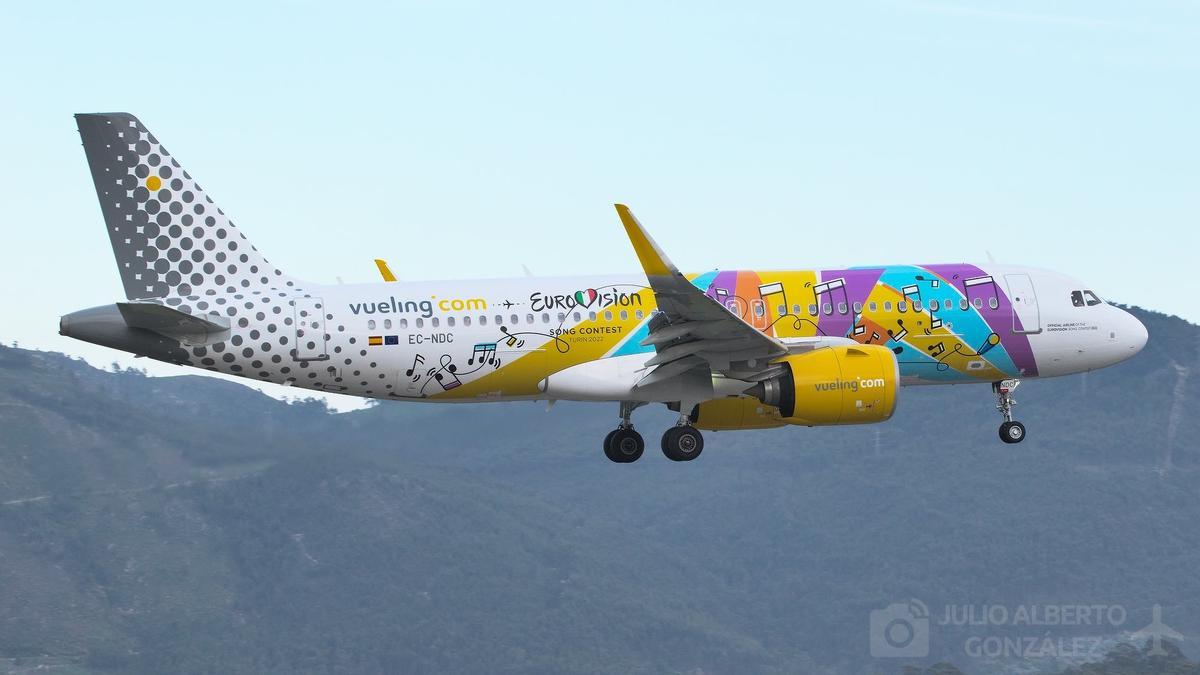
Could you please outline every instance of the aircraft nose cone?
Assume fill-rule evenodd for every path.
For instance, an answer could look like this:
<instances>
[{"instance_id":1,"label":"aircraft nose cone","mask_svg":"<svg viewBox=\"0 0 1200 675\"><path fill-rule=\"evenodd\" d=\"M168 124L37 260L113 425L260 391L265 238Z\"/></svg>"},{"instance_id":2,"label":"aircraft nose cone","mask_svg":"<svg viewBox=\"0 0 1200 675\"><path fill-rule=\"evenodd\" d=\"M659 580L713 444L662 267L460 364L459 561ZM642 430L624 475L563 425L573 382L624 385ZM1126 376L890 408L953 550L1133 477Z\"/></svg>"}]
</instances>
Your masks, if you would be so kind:
<instances>
[{"instance_id":1,"label":"aircraft nose cone","mask_svg":"<svg viewBox=\"0 0 1200 675\"><path fill-rule=\"evenodd\" d=\"M1148 332L1144 324L1132 314L1126 313L1128 320L1129 326L1126 330L1127 335L1128 345L1132 355L1142 351L1148 340Z\"/></svg>"}]
</instances>

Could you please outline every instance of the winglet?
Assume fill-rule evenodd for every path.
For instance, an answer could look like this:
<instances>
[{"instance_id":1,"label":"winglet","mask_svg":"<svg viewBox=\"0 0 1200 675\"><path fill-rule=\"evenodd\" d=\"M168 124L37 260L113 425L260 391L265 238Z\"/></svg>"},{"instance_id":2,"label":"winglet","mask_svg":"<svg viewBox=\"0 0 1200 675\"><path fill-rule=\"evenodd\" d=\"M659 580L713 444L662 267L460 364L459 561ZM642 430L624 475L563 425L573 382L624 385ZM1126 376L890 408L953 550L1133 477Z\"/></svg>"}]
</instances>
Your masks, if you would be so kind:
<instances>
[{"instance_id":1,"label":"winglet","mask_svg":"<svg viewBox=\"0 0 1200 675\"><path fill-rule=\"evenodd\" d=\"M375 262L380 273L385 282L397 282L396 278L390 269L386 261L382 259L375 259Z\"/></svg>"},{"instance_id":2,"label":"winglet","mask_svg":"<svg viewBox=\"0 0 1200 675\"><path fill-rule=\"evenodd\" d=\"M667 257L626 205L620 204L615 204L616 209L645 272L649 276L669 276L679 273L677 269Z\"/></svg>"}]
</instances>

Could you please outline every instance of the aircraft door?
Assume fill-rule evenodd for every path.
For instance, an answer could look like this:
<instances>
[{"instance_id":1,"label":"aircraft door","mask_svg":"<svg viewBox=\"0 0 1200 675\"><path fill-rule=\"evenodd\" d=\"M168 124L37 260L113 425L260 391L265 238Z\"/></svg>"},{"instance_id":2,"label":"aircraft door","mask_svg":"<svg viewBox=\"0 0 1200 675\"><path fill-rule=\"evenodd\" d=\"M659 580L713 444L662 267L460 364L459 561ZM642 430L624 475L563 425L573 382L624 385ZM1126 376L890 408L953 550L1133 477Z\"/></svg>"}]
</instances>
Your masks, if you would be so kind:
<instances>
[{"instance_id":1,"label":"aircraft door","mask_svg":"<svg viewBox=\"0 0 1200 675\"><path fill-rule=\"evenodd\" d=\"M1030 275L1023 273L1005 275L1013 308L1013 333L1040 333L1042 329L1040 322L1040 312L1033 284Z\"/></svg>"},{"instance_id":2,"label":"aircraft door","mask_svg":"<svg viewBox=\"0 0 1200 675\"><path fill-rule=\"evenodd\" d=\"M328 359L323 299L310 297L299 297L294 300L295 347L293 351L293 358L298 361L316 361Z\"/></svg>"}]
</instances>

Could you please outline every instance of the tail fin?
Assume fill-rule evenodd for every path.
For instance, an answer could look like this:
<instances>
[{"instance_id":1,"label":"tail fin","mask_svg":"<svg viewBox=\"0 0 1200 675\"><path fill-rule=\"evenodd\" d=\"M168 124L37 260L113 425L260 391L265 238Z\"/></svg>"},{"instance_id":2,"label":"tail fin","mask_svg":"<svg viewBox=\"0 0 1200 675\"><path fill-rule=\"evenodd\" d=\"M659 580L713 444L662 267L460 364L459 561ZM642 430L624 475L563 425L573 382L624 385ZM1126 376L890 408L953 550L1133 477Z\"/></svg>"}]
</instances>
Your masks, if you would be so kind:
<instances>
[{"instance_id":1,"label":"tail fin","mask_svg":"<svg viewBox=\"0 0 1200 675\"><path fill-rule=\"evenodd\" d=\"M209 295L296 286L296 281L269 263L247 240L196 182L134 116L125 112L75 115L115 255L128 299Z\"/></svg>"}]
</instances>

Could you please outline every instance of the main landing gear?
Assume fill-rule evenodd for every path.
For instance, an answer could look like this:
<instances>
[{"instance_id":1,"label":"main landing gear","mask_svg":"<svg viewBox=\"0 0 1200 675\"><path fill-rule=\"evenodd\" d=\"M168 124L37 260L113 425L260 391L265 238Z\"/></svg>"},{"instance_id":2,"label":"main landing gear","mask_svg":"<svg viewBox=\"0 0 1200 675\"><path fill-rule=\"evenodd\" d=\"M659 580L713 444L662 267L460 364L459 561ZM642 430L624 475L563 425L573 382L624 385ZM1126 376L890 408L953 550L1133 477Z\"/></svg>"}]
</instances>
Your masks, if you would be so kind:
<instances>
[{"instance_id":1,"label":"main landing gear","mask_svg":"<svg viewBox=\"0 0 1200 675\"><path fill-rule=\"evenodd\" d=\"M630 420L630 415L634 409L643 404L632 402L621 402L620 414L622 419L617 428L609 433L604 440L605 455L612 461L618 463L630 463L638 460L643 454L645 447L644 439L634 428ZM691 461L700 455L704 446L702 434L693 426L689 415L682 412L676 426L667 430L662 437L661 448L665 456L672 461Z\"/></svg>"},{"instance_id":2,"label":"main landing gear","mask_svg":"<svg viewBox=\"0 0 1200 675\"><path fill-rule=\"evenodd\" d=\"M681 413L680 418L676 425L665 432L661 442L661 448L665 456L670 460L680 462L693 460L701 454L704 445L703 438L699 430L692 426L690 416L686 413Z\"/></svg>"},{"instance_id":3,"label":"main landing gear","mask_svg":"<svg viewBox=\"0 0 1200 675\"><path fill-rule=\"evenodd\" d=\"M1001 425L999 429L999 438L1006 443L1013 444L1021 442L1026 437L1026 431L1024 426L1021 422L1013 420L1012 409L1016 402L1010 394L1020 385L1020 380L1011 379L993 383L992 388L997 398L997 409L1002 415L1005 421Z\"/></svg>"},{"instance_id":4,"label":"main landing gear","mask_svg":"<svg viewBox=\"0 0 1200 675\"><path fill-rule=\"evenodd\" d=\"M644 451L645 445L643 437L633 427L630 418L632 411L640 404L632 402L621 402L620 407L620 414L622 419L617 429L609 432L604 441L604 452L611 461L618 463L632 463L641 457Z\"/></svg>"}]
</instances>

